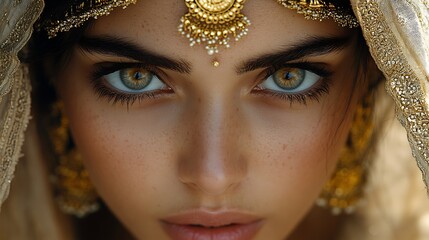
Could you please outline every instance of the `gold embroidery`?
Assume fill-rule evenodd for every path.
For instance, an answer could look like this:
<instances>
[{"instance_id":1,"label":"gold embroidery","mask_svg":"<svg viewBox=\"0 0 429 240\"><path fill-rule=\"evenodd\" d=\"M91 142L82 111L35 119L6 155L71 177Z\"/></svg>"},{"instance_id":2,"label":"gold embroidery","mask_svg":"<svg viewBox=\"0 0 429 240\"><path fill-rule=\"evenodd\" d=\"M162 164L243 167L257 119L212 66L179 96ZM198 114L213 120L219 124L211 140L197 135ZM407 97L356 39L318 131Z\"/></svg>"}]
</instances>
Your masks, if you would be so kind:
<instances>
[{"instance_id":1,"label":"gold embroidery","mask_svg":"<svg viewBox=\"0 0 429 240\"><path fill-rule=\"evenodd\" d=\"M66 32L73 28L79 27L85 22L92 18L97 19L98 17L108 15L114 8L121 7L124 9L131 4L135 4L138 0L85 0L81 2L83 3L72 5L68 12L64 14L65 18L63 19L49 19L46 21L39 24L37 28L39 29L44 29L47 31L49 38L55 37L58 33L62 32Z\"/></svg>"},{"instance_id":2,"label":"gold embroidery","mask_svg":"<svg viewBox=\"0 0 429 240\"><path fill-rule=\"evenodd\" d=\"M34 16L41 12L43 7L43 3L39 0L33 3L33 5L28 7L27 11L17 22L9 35L0 45L0 79L5 79L15 70L19 63L17 56L12 52L17 48L21 49L31 35L29 31L28 34L23 34L29 30L31 25L33 24L34 20ZM0 82L0 102L2 96L9 92L13 82L5 80L5 81ZM4 15L4 19L8 17L7 11ZM6 24L10 24L8 21Z\"/></svg>"},{"instance_id":3,"label":"gold embroidery","mask_svg":"<svg viewBox=\"0 0 429 240\"><path fill-rule=\"evenodd\" d=\"M13 177L13 173L19 157L20 155L20 151L24 138L24 131L26 128L28 123L30 110L30 88L26 69L20 68L13 77L14 81L13 86L9 94L5 96L3 100L7 103L11 103L4 119L0 123L4 127L1 129L0 148L0 156L2 156L0 164L0 203L4 200L7 195L10 183Z\"/></svg>"},{"instance_id":4,"label":"gold embroidery","mask_svg":"<svg viewBox=\"0 0 429 240\"><path fill-rule=\"evenodd\" d=\"M398 42L383 15L377 2L373 0L360 0L357 6L362 28L371 52L378 66L383 72L386 77L386 88L396 103L397 117L407 131L408 137L414 156L421 171L427 187L429 182L428 170L429 162L429 119L424 90L416 74L408 63L404 54Z\"/></svg>"},{"instance_id":5,"label":"gold embroidery","mask_svg":"<svg viewBox=\"0 0 429 240\"><path fill-rule=\"evenodd\" d=\"M44 3L40 0L34 0L27 6L25 11L15 24L13 29L9 29L10 33L0 46L0 78L1 82L0 89L0 163L0 203L6 198L15 167L20 155L20 151L24 138L24 133L29 119L30 105L30 89L27 72L24 67L18 68L19 64L17 56L17 52L26 42L31 34L32 25L42 10ZM10 24L7 21L0 24Z\"/></svg>"},{"instance_id":6,"label":"gold embroidery","mask_svg":"<svg viewBox=\"0 0 429 240\"><path fill-rule=\"evenodd\" d=\"M306 19L314 20L318 20L320 21L331 18L336 22L342 27L347 27L354 28L360 26L357 20L352 13L350 13L342 9L337 8L331 4L327 5L321 3L317 0L275 0L280 4L289 9L296 10L298 14L303 14Z\"/></svg>"}]
</instances>

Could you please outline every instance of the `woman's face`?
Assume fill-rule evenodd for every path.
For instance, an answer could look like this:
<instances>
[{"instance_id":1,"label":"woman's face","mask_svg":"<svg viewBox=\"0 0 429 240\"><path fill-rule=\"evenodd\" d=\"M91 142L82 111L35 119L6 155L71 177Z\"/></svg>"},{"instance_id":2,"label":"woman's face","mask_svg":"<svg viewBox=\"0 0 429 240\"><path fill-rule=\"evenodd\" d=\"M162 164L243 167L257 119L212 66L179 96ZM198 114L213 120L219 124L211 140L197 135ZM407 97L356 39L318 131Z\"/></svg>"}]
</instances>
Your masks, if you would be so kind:
<instances>
[{"instance_id":1,"label":"woman's face","mask_svg":"<svg viewBox=\"0 0 429 240\"><path fill-rule=\"evenodd\" d=\"M187 11L184 1L161 0L155 1L141 0L125 9L117 9L108 16L99 18L85 34L67 68L59 77L59 93L65 104L75 142L100 196L125 226L139 239L285 239L308 212L334 168L340 150L346 139L357 97L352 88L355 68L356 35L352 30L340 28L332 21L311 21L271 0L248 1L242 11L252 22L247 36L213 56L208 55L203 46L190 47L187 39L178 33L179 20ZM217 67L213 66L214 59L221 64Z\"/></svg>"}]
</instances>

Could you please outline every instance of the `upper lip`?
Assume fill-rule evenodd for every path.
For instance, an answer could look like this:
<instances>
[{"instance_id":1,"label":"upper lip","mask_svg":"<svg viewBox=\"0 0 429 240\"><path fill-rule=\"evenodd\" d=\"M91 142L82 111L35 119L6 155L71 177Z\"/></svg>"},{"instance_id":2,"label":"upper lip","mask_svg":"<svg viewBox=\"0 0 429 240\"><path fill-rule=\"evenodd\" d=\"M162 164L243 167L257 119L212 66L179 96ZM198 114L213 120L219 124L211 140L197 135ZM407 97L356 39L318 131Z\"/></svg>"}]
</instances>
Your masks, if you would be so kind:
<instances>
[{"instance_id":1,"label":"upper lip","mask_svg":"<svg viewBox=\"0 0 429 240\"><path fill-rule=\"evenodd\" d=\"M220 227L235 224L250 224L261 220L261 218L251 214L239 211L231 210L215 211L211 211L203 209L198 209L194 210L190 210L169 216L161 220L167 223L179 225L193 225L207 227Z\"/></svg>"}]
</instances>

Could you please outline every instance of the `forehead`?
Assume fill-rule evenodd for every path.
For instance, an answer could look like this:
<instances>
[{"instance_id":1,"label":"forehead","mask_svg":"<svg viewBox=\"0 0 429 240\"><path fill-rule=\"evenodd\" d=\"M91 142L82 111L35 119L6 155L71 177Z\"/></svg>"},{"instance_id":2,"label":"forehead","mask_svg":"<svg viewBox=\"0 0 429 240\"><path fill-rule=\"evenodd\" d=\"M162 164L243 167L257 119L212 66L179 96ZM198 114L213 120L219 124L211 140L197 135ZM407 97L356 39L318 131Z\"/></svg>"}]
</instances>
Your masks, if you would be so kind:
<instances>
[{"instance_id":1,"label":"forehead","mask_svg":"<svg viewBox=\"0 0 429 240\"><path fill-rule=\"evenodd\" d=\"M108 16L100 17L88 31L87 35L108 35L129 40L155 53L172 57L190 60L197 58L210 58L202 45L196 45L191 48L188 39L180 35L178 29L181 17L188 12L184 1L170 0L159 0L155 1L139 0L136 5L132 5L125 9L116 9ZM237 42L232 42L230 49L220 48L219 58L234 60L239 56L246 58L278 50L291 45L296 45L299 40L315 36L329 37L346 35L350 33L350 29L338 27L332 20L318 21L308 20L292 10L286 9L274 0L247 0L242 11L251 22L249 29L249 34Z\"/></svg>"}]
</instances>

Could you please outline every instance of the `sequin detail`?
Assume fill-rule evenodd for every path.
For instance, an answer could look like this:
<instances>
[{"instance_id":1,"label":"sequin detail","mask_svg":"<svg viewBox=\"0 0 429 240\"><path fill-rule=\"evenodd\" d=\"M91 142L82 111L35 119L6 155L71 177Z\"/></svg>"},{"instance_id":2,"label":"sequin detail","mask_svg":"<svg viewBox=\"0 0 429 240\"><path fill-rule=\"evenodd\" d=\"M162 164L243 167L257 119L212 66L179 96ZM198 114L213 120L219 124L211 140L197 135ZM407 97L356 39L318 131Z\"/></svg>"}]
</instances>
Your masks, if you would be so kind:
<instances>
[{"instance_id":1,"label":"sequin detail","mask_svg":"<svg viewBox=\"0 0 429 240\"><path fill-rule=\"evenodd\" d=\"M68 13L64 13L64 19L53 19L51 18L48 20L39 24L38 29L43 29L47 31L49 38L55 37L58 33L62 32L66 32L73 28L79 27L91 18L96 19L102 16L109 15L114 8L121 7L124 9L131 4L135 4L138 0L85 0L78 4L73 5L70 10L69 8Z\"/></svg>"},{"instance_id":2,"label":"sequin detail","mask_svg":"<svg viewBox=\"0 0 429 240\"><path fill-rule=\"evenodd\" d=\"M2 157L0 167L0 195L4 198L0 199L1 203L7 195L10 183L13 177L14 170L20 156L20 151L24 138L24 132L28 124L30 108L30 88L26 69L21 68L15 73L14 82L11 92L3 99L12 104L9 107L7 114L0 123L3 126L0 141L0 152Z\"/></svg>"},{"instance_id":3,"label":"sequin detail","mask_svg":"<svg viewBox=\"0 0 429 240\"><path fill-rule=\"evenodd\" d=\"M5 25L9 28L4 30L10 32L0 45L0 79L1 83L0 88L0 187L0 204L4 201L8 194L10 185L16 165L20 156L20 151L24 138L24 132L27 126L29 120L30 106L30 88L27 71L23 66L19 67L19 61L17 57L17 53L27 41L31 34L32 25L43 9L43 1L39 0L34 0L26 6L22 6L24 10L21 14L18 20L9 22L11 16L7 16L0 23L3 27ZM22 1L15 1L12 6L15 7Z\"/></svg>"},{"instance_id":4,"label":"sequin detail","mask_svg":"<svg viewBox=\"0 0 429 240\"><path fill-rule=\"evenodd\" d=\"M8 25L8 27L12 27L11 32L7 38L0 44L0 81L0 91L0 100L1 102L1 97L8 93L11 89L12 81L7 81L8 77L12 74L19 64L19 60L14 52L16 48L21 49L31 36L30 27L35 21L34 16L38 15L42 10L43 6L43 2L40 0L36 0L32 5L28 7L26 13L16 22L15 26L10 26L10 23L8 19L10 13L5 12L1 20L2 25ZM17 4L15 1L13 5ZM23 33L28 32L25 34Z\"/></svg>"},{"instance_id":5,"label":"sequin detail","mask_svg":"<svg viewBox=\"0 0 429 240\"><path fill-rule=\"evenodd\" d=\"M417 75L409 64L406 57L393 33L385 19L378 3L374 0L360 0L357 5L360 22L371 53L379 68L383 72L386 77L386 88L396 103L396 107L397 117L407 131L409 141L413 154L422 173L427 189L429 181L428 169L429 163L429 120L425 91ZM427 81L427 77L423 81Z\"/></svg>"},{"instance_id":6,"label":"sequin detail","mask_svg":"<svg viewBox=\"0 0 429 240\"><path fill-rule=\"evenodd\" d=\"M303 14L306 19L312 20L316 20L321 21L327 19L333 19L339 26L352 28L359 27L359 23L353 14L346 11L342 9L337 8L332 5L327 6L318 2L317 0L310 0L312 1L304 0L277 0L278 3L289 9L297 11L298 14Z\"/></svg>"}]
</instances>

